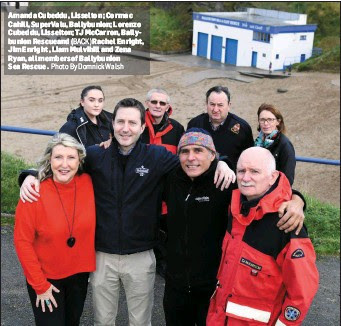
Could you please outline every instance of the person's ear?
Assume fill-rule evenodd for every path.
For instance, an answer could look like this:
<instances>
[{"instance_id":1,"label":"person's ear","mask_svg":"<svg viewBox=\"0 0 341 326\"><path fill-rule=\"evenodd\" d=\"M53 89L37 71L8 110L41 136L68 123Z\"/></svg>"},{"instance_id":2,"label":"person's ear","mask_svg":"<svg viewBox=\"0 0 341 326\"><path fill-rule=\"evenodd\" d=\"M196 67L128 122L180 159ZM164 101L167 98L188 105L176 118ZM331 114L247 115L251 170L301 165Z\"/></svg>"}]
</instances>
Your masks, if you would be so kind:
<instances>
[{"instance_id":1,"label":"person's ear","mask_svg":"<svg viewBox=\"0 0 341 326\"><path fill-rule=\"evenodd\" d=\"M275 183L279 175L279 171L275 170L271 173L271 177L270 184L271 186Z\"/></svg>"}]
</instances>

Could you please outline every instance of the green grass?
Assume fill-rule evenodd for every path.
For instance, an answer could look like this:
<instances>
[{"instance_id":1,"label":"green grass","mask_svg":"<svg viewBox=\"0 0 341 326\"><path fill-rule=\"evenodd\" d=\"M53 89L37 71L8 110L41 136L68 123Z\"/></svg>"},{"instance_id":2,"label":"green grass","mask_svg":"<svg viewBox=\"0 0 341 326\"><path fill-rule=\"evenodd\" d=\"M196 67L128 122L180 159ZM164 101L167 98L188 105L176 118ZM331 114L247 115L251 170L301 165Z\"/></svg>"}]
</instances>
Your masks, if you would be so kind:
<instances>
[{"instance_id":1,"label":"green grass","mask_svg":"<svg viewBox=\"0 0 341 326\"><path fill-rule=\"evenodd\" d=\"M293 65L293 69L300 71L318 71L333 72L335 73L340 72L340 45L338 45L319 56L310 58L303 62L299 63Z\"/></svg>"},{"instance_id":2,"label":"green grass","mask_svg":"<svg viewBox=\"0 0 341 326\"><path fill-rule=\"evenodd\" d=\"M315 247L316 253L319 255L340 255L340 208L334 206L329 204L323 203L305 194L307 205L305 223L308 229L309 235ZM20 170L30 167L22 160L15 158L7 153L1 152L1 193L2 203L1 212L6 213L14 214L19 197L18 176ZM1 218L1 225L13 225L13 218L2 215Z\"/></svg>"},{"instance_id":3,"label":"green grass","mask_svg":"<svg viewBox=\"0 0 341 326\"><path fill-rule=\"evenodd\" d=\"M29 167L24 161L16 158L2 151L1 152L1 213L8 213L13 214L19 198L19 194L18 177L20 170L25 169Z\"/></svg>"},{"instance_id":4,"label":"green grass","mask_svg":"<svg viewBox=\"0 0 341 326\"><path fill-rule=\"evenodd\" d=\"M317 254L321 254L340 255L340 209L332 205L323 203L305 194L307 205L305 223L308 229L309 235L314 245Z\"/></svg>"}]
</instances>

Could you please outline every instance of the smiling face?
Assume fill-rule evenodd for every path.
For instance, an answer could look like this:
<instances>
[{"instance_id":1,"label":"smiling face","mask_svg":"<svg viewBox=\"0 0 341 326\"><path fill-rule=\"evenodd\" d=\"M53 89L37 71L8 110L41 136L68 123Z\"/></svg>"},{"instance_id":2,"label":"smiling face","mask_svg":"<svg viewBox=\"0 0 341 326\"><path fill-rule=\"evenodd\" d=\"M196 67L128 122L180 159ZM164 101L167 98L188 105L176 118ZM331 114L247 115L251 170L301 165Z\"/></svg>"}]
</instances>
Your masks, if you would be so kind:
<instances>
[{"instance_id":1,"label":"smiling face","mask_svg":"<svg viewBox=\"0 0 341 326\"><path fill-rule=\"evenodd\" d=\"M114 121L113 120L114 135L119 144L121 150L125 153L129 151L136 143L143 132L145 127L145 124L142 125L141 120L141 115L140 111L136 108L132 107L123 107L118 109Z\"/></svg>"},{"instance_id":2,"label":"smiling face","mask_svg":"<svg viewBox=\"0 0 341 326\"><path fill-rule=\"evenodd\" d=\"M273 157L268 156L272 154L266 149L258 147L254 147L246 150L241 154L237 164L237 181L240 192L249 200L258 198L265 194L275 182L278 176L278 171L275 170L275 165Z\"/></svg>"},{"instance_id":3,"label":"smiling face","mask_svg":"<svg viewBox=\"0 0 341 326\"><path fill-rule=\"evenodd\" d=\"M77 172L79 167L80 163L79 155L77 149L70 147L66 147L62 145L58 145L53 148L50 160L51 168L53 175L53 180L59 183L66 184L70 182L73 178Z\"/></svg>"},{"instance_id":4,"label":"smiling face","mask_svg":"<svg viewBox=\"0 0 341 326\"><path fill-rule=\"evenodd\" d=\"M102 112L104 105L104 97L103 92L97 89L91 89L87 94L80 102L84 109L85 114L86 114L91 121L96 123L96 117Z\"/></svg>"},{"instance_id":5,"label":"smiling face","mask_svg":"<svg viewBox=\"0 0 341 326\"><path fill-rule=\"evenodd\" d=\"M212 161L214 160L215 156L211 151L206 148L202 146L196 145L188 145L181 148L179 152L179 157L181 166L185 173L193 180L194 178L199 176L209 169Z\"/></svg>"},{"instance_id":6,"label":"smiling face","mask_svg":"<svg viewBox=\"0 0 341 326\"><path fill-rule=\"evenodd\" d=\"M223 92L218 93L216 92L212 92L209 96L207 100L207 112L210 118L213 125L216 126L220 125L226 118L230 109L230 105L232 104L228 102L228 100L227 95Z\"/></svg>"},{"instance_id":7,"label":"smiling face","mask_svg":"<svg viewBox=\"0 0 341 326\"><path fill-rule=\"evenodd\" d=\"M166 94L156 92L151 95L150 99L146 101L146 105L154 119L157 124L160 123L165 113L169 108L168 97Z\"/></svg>"},{"instance_id":8,"label":"smiling face","mask_svg":"<svg viewBox=\"0 0 341 326\"><path fill-rule=\"evenodd\" d=\"M275 130L276 130L280 122L277 120L275 115L271 112L267 110L263 110L259 115L259 126L261 130L265 135L269 135L270 134Z\"/></svg>"}]
</instances>

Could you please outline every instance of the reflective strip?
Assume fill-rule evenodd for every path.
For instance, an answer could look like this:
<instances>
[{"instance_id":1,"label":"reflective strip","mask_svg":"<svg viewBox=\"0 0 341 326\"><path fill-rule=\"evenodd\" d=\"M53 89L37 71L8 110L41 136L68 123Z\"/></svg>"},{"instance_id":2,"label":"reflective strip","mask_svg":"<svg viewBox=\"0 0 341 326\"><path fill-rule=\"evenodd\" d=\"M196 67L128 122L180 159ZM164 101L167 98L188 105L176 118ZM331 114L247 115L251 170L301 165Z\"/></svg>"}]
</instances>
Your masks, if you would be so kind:
<instances>
[{"instance_id":1,"label":"reflective strip","mask_svg":"<svg viewBox=\"0 0 341 326\"><path fill-rule=\"evenodd\" d=\"M270 320L271 313L267 311L257 309L242 305L237 304L229 301L227 304L226 308L226 312L238 316L266 323Z\"/></svg>"},{"instance_id":2,"label":"reflective strip","mask_svg":"<svg viewBox=\"0 0 341 326\"><path fill-rule=\"evenodd\" d=\"M275 325L276 326L286 326L286 324L285 324L278 319Z\"/></svg>"}]
</instances>

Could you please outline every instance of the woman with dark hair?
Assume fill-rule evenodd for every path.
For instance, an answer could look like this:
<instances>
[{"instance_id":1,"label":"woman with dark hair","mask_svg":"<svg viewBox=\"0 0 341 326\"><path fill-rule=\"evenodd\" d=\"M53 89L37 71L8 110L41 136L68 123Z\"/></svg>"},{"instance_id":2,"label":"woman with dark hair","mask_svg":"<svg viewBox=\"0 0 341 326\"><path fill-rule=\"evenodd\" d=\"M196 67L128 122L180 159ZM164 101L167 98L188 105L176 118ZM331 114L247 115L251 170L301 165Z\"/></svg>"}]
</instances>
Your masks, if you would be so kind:
<instances>
[{"instance_id":1,"label":"woman with dark hair","mask_svg":"<svg viewBox=\"0 0 341 326\"><path fill-rule=\"evenodd\" d=\"M35 318L36 325L53 326L70 325L74 326L79 325L87 292L89 273L95 270L96 265L94 241L95 237L95 204L93 186L89 175L81 172L83 161L85 157L85 148L73 137L64 133L56 133L48 144L43 157L38 164L38 178L40 182L40 196L39 201L23 203L20 199L16 209L14 233L14 243L17 254L27 281L27 287Z\"/></svg>"},{"instance_id":2,"label":"woman with dark hair","mask_svg":"<svg viewBox=\"0 0 341 326\"><path fill-rule=\"evenodd\" d=\"M80 105L77 109L73 109L67 118L67 122L60 128L60 132L69 134L75 138L86 147L106 141L112 137L112 114L104 110L103 111L104 103L104 94L102 88L99 86L88 86L82 90L81 94Z\"/></svg>"},{"instance_id":3,"label":"woman with dark hair","mask_svg":"<svg viewBox=\"0 0 341 326\"><path fill-rule=\"evenodd\" d=\"M255 141L255 146L267 148L274 155L276 162L276 169L284 173L287 177L291 185L292 185L294 181L296 161L295 156L295 151L293 146L289 139L285 135L286 130L283 117L281 113L274 105L263 103L259 108L257 113L258 117L258 128L259 134Z\"/></svg>"}]
</instances>

